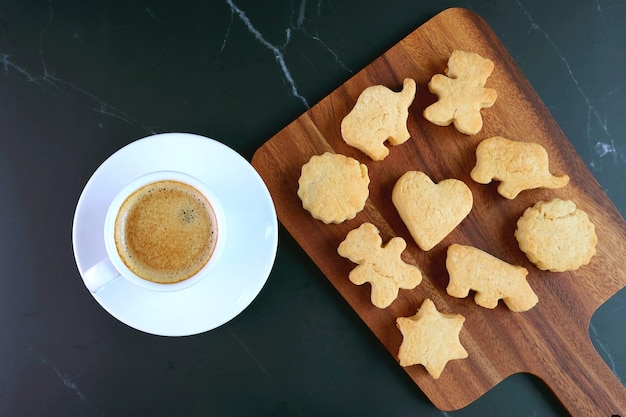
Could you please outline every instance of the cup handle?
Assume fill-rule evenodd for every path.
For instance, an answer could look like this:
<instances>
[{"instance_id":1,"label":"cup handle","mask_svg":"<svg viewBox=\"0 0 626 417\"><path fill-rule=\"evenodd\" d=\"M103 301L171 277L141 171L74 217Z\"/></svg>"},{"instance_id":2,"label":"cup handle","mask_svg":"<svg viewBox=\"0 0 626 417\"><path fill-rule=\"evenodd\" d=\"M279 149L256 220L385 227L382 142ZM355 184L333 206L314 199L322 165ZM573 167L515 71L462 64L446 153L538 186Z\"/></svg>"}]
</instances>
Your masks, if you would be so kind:
<instances>
[{"instance_id":1,"label":"cup handle","mask_svg":"<svg viewBox=\"0 0 626 417\"><path fill-rule=\"evenodd\" d=\"M90 268L84 273L83 278L86 285L90 292L94 293L98 291L106 285L118 279L121 275L113 265L109 259L105 258Z\"/></svg>"}]
</instances>

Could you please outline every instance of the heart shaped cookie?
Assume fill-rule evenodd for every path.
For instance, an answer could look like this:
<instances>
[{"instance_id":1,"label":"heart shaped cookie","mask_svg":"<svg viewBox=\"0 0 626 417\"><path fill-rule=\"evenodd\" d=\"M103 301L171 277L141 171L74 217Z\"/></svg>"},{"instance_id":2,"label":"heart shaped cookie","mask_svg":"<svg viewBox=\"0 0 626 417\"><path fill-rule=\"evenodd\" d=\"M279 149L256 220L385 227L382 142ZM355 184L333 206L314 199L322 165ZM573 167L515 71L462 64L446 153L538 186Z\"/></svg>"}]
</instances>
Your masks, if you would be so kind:
<instances>
[{"instance_id":1,"label":"heart shaped cookie","mask_svg":"<svg viewBox=\"0 0 626 417\"><path fill-rule=\"evenodd\" d=\"M446 179L436 184L424 173L420 171L408 171L397 180L392 192L392 201L398 212L413 238L420 248L426 251L430 250L447 236L469 213L473 205L473 198L470 188L463 182L456 179Z\"/></svg>"}]
</instances>

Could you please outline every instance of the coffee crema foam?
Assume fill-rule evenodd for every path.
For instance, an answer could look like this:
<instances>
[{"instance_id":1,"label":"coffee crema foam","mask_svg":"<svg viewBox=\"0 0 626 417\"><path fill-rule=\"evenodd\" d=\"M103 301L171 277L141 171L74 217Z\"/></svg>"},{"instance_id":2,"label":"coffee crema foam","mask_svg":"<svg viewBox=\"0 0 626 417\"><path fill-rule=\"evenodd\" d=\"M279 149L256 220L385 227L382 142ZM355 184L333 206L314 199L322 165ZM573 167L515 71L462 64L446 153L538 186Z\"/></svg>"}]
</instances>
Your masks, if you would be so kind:
<instances>
[{"instance_id":1,"label":"coffee crema foam","mask_svg":"<svg viewBox=\"0 0 626 417\"><path fill-rule=\"evenodd\" d=\"M217 224L214 212L210 204L203 194L188 184L171 180L164 180L145 185L134 192L123 202L115 221L115 243L121 259L132 272L145 280L165 284L180 282L193 276L205 266L214 252L217 240Z\"/></svg>"}]
</instances>

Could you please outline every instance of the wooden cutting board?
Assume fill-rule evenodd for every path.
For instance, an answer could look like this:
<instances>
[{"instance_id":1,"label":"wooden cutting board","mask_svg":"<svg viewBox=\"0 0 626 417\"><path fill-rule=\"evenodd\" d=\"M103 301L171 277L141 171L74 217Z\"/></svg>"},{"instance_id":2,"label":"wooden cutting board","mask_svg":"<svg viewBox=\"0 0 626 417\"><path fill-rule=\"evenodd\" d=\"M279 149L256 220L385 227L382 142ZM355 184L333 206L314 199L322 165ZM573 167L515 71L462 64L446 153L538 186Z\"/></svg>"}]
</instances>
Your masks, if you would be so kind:
<instances>
[{"instance_id":1,"label":"wooden cutting board","mask_svg":"<svg viewBox=\"0 0 626 417\"><path fill-rule=\"evenodd\" d=\"M463 314L466 318L460 338L470 357L449 362L439 379L433 379L421 365L403 368L435 405L442 410L454 410L466 406L513 373L528 372L544 380L571 413L576 417L626 415L626 390L594 349L588 331L591 316L600 305L626 285L626 224L494 33L480 17L467 10L455 8L446 10L428 21L274 136L255 153L252 163L268 186L281 222L392 355L396 357L402 338L395 324L396 317L414 315L425 298L431 298L439 310ZM541 271L529 262L518 246L514 236L517 221L525 209L539 201L554 197L572 200L587 213L595 225L599 241L596 254L591 263L575 272L555 273ZM470 187L474 197L473 211L447 238L430 251L424 252L414 243L391 202L391 190L397 179L408 170L423 170L436 182L449 178L461 179ZM448 276L445 266L446 248L453 243L469 244L486 251L501 259L529 269L528 281L539 297L539 304L528 312L512 313L501 303L493 310L477 307L472 298L458 299L446 295ZM460 134L452 127L437 127L422 117L423 109L437 99L426 88L432 75L443 72L450 54L455 49L475 52L494 61L495 69L486 85L497 90L499 96L493 107L482 111L484 123L482 131L473 137ZM384 242L395 236L403 237L408 244L402 259L420 267L424 275L422 283L414 290L400 290L399 298L387 309L379 309L370 304L370 284L358 286L348 281L348 274L356 265L338 255L336 249L349 231L364 223L371 222L379 228ZM297 191L301 166L313 156L328 151L350 156L369 166L370 194L365 209L352 220L328 225L312 218L302 207ZM388 158L377 162L343 142L339 125L366 86L382 84L398 92L407 76L418 83L418 91L409 111L408 127L412 137L406 144L390 148ZM506 200L496 192L497 183L483 186L472 181L468 175L475 163L475 148L481 140L495 135L541 143L549 153L551 173L570 175L570 183L562 189L524 191L514 200Z\"/></svg>"}]
</instances>

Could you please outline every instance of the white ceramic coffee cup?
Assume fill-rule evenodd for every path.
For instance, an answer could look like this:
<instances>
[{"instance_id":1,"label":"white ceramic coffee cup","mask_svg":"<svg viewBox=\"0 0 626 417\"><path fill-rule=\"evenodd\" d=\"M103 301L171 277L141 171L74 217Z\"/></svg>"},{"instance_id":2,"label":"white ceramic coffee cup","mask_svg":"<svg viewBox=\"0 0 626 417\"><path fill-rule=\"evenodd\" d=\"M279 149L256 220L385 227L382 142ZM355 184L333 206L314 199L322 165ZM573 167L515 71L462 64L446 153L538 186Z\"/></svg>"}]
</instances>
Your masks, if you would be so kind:
<instances>
[{"instance_id":1,"label":"white ceramic coffee cup","mask_svg":"<svg viewBox=\"0 0 626 417\"><path fill-rule=\"evenodd\" d=\"M94 293L104 288L109 284L121 279L125 279L134 284L149 290L162 292L182 290L196 284L207 277L210 271L218 261L224 249L226 234L224 214L218 200L205 184L193 176L175 171L159 171L144 175L132 181L117 194L108 208L104 224L104 240L107 256L85 271L83 278L87 288ZM116 217L124 201L134 192L142 187L151 183L164 180L172 180L188 184L204 195L214 211L217 229L217 241L213 252L209 260L199 271L189 278L179 282L167 284L156 283L142 278L130 270L122 260L117 250L114 235Z\"/></svg>"}]
</instances>

